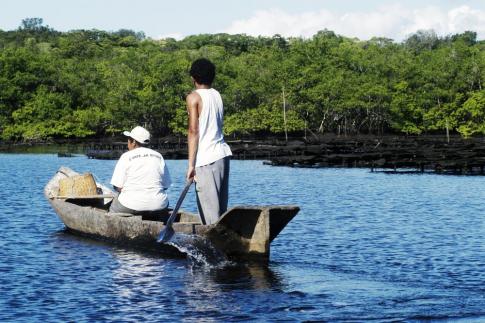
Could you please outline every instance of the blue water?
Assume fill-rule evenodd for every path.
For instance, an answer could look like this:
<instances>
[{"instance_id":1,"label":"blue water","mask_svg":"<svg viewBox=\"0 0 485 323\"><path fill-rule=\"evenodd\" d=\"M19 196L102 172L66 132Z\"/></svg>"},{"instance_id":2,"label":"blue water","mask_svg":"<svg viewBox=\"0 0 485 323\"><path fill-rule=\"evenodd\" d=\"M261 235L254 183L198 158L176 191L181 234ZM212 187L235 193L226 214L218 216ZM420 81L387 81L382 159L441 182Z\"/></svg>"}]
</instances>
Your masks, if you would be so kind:
<instances>
[{"instance_id":1,"label":"blue water","mask_svg":"<svg viewBox=\"0 0 485 323\"><path fill-rule=\"evenodd\" d=\"M270 263L266 266L234 264L226 267L195 265L187 259L163 258L159 256L74 236L64 231L64 227L43 196L43 186L62 164L81 172L92 171L101 182L108 183L116 161L91 160L84 157L62 158L49 154L0 154L0 321L70 321L81 322L104 321L128 322L151 321L234 321L239 320L278 321L333 320L417 321L431 319L451 321L485 321L485 178L430 175L390 175L370 172L365 169L296 169L265 166L259 161L231 161L230 204L298 204L302 210L273 243ZM182 188L186 162L168 160L175 184L169 192L173 204ZM182 208L196 212L194 193L190 191Z\"/></svg>"}]
</instances>

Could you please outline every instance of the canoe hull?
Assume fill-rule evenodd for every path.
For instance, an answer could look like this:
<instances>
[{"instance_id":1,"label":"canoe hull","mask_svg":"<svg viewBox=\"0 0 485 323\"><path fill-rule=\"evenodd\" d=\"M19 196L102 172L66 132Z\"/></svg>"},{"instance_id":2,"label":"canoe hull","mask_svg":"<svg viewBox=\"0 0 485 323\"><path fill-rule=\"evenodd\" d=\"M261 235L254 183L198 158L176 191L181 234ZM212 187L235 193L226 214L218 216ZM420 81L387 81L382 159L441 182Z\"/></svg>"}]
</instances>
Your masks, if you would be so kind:
<instances>
[{"instance_id":1,"label":"canoe hull","mask_svg":"<svg viewBox=\"0 0 485 323\"><path fill-rule=\"evenodd\" d=\"M246 259L265 260L269 259L271 242L299 211L298 206L236 206L224 213L216 224L208 225L201 225L198 216L181 210L177 220L172 226L176 233L193 234L206 238L219 250L226 254L230 259ZM117 243L173 255L179 253L177 249L169 244L157 243L156 241L160 233L165 227L163 222L143 219L142 216L118 213L111 213L104 209L80 203L83 199L56 199L56 181L65 176L71 176L76 173L63 166L46 186L44 192L54 210L68 229L78 234ZM104 194L109 193L105 187L101 187Z\"/></svg>"}]
</instances>

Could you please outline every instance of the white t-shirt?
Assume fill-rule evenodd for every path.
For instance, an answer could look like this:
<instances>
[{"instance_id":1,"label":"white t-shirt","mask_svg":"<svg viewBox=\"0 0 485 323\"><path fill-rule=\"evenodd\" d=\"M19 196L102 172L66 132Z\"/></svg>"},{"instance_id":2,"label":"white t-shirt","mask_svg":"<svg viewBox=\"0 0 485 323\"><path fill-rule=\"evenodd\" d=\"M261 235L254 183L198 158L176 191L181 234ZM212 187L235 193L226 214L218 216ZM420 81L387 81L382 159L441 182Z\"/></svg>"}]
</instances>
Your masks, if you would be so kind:
<instances>
[{"instance_id":1,"label":"white t-shirt","mask_svg":"<svg viewBox=\"0 0 485 323\"><path fill-rule=\"evenodd\" d=\"M118 198L120 203L124 206L133 210L140 211L165 209L168 205L168 198L165 191L171 184L171 178L164 160L161 154L151 149L143 147L139 147L123 154L117 163L111 180L111 184L122 189Z\"/></svg>"},{"instance_id":2,"label":"white t-shirt","mask_svg":"<svg viewBox=\"0 0 485 323\"><path fill-rule=\"evenodd\" d=\"M202 110L199 116L199 139L195 166L198 167L210 164L225 157L233 155L227 143L225 143L222 131L223 125L223 102L220 94L217 90L210 88L212 89L197 89L196 92L201 96L202 102Z\"/></svg>"}]
</instances>

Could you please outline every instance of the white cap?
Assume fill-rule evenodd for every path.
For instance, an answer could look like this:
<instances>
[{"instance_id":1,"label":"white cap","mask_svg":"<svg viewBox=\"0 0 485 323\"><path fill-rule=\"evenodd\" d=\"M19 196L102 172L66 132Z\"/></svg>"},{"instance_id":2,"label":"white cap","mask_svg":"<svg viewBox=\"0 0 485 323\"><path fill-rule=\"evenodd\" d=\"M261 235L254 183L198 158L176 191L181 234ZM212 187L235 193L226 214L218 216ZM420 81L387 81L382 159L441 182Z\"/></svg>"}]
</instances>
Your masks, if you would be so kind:
<instances>
[{"instance_id":1,"label":"white cap","mask_svg":"<svg viewBox=\"0 0 485 323\"><path fill-rule=\"evenodd\" d=\"M149 143L150 139L150 133L144 128L140 126L137 126L130 131L132 132L124 131L123 133L124 135L132 138L138 142L142 144L146 144Z\"/></svg>"}]
</instances>

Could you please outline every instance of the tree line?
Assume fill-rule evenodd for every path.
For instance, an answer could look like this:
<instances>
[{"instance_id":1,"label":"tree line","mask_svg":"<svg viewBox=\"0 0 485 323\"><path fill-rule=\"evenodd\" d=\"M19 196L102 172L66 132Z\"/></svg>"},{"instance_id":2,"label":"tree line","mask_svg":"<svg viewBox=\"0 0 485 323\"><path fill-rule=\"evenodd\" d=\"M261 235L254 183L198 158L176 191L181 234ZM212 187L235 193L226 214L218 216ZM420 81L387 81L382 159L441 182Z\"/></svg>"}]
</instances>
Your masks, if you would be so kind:
<instances>
[{"instance_id":1,"label":"tree line","mask_svg":"<svg viewBox=\"0 0 485 323\"><path fill-rule=\"evenodd\" d=\"M205 56L217 65L217 74L214 86L221 92L225 105L225 134L234 136L297 133L375 134L392 133L410 134L455 132L467 137L485 133L485 41L479 41L475 32L471 31L439 38L433 31L419 31L400 43L386 38L376 38L366 41L340 36L329 30L320 31L310 38L254 37L245 35L207 34L189 36L181 40L169 39L153 40L141 33L130 30L111 32L96 30L79 30L60 32L44 25L41 18L26 18L17 30L0 32L0 136L3 140L28 141L52 138L82 138L110 136L139 124L145 126L156 136L186 133L185 96L193 89L188 72L192 60Z\"/></svg>"}]
</instances>

